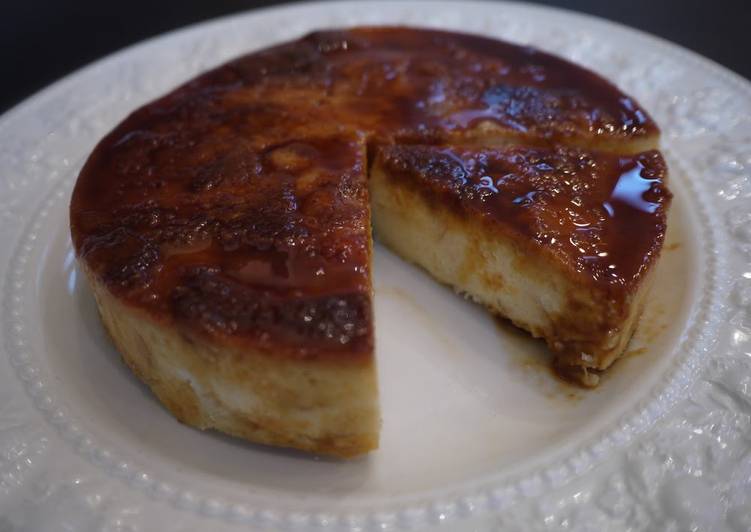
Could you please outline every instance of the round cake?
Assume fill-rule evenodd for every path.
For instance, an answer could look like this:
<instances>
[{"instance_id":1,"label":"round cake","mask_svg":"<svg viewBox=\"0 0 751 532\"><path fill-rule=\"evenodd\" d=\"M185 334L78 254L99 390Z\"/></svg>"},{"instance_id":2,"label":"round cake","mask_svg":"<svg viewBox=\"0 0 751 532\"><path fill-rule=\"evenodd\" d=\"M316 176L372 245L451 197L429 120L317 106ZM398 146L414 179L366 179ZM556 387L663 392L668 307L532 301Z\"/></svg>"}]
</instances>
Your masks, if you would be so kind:
<instances>
[{"instance_id":1,"label":"round cake","mask_svg":"<svg viewBox=\"0 0 751 532\"><path fill-rule=\"evenodd\" d=\"M664 239L669 195L666 166L657 148L659 129L639 103L593 72L534 49L473 35L409 28L367 27L314 33L298 40L243 56L198 77L131 114L97 145L80 173L70 205L71 234L79 262L91 285L103 322L127 364L179 420L200 428L212 428L257 442L346 457L376 449L380 424L374 354L371 270L371 218L376 237L407 260L548 343L558 372L588 387L623 352L637 322Z\"/></svg>"}]
</instances>

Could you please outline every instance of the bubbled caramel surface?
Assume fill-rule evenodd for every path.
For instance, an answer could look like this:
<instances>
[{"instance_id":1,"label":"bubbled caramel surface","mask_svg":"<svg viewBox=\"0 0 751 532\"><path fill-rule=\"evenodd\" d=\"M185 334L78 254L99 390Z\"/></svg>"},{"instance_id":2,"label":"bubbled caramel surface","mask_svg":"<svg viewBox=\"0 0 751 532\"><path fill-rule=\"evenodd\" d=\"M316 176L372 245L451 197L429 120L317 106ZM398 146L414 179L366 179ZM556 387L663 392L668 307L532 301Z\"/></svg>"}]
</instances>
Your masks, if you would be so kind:
<instances>
[{"instance_id":1,"label":"bubbled caramel surface","mask_svg":"<svg viewBox=\"0 0 751 532\"><path fill-rule=\"evenodd\" d=\"M370 225L367 192L368 153L378 146L406 144L436 145L465 140L480 124L493 123L495 135L553 149L552 164L584 164L582 157L554 147L558 144L595 145L657 136L656 126L639 104L593 73L542 52L476 36L403 28L356 28L351 30L318 32L296 41L238 58L191 81L133 113L99 143L80 174L71 203L71 228L75 249L88 270L124 302L180 327L184 332L301 357L369 355L373 342L370 273ZM561 193L552 192L555 170L546 173L521 150L513 157L487 153L494 186L499 187L501 165L511 165L514 200L529 192L541 207L575 192L560 183ZM426 179L436 181L426 167L464 168L468 182L483 178L480 166L468 166L467 154L443 148L442 154L390 152L389 160L397 166L412 157ZM618 159L607 163L611 178L632 163L646 167L643 179L659 181L664 170L657 154L646 154L640 159ZM607 193L595 172L583 171L575 175L582 185L591 177ZM528 219L520 215L508 222L525 232ZM490 201L487 208L499 217L509 212ZM531 231L542 241L554 233L538 228ZM608 275L599 266L591 271L606 280ZM600 250L583 236L585 249ZM658 186L649 191L660 204ZM456 187L450 179L435 187Z\"/></svg>"},{"instance_id":2,"label":"bubbled caramel surface","mask_svg":"<svg viewBox=\"0 0 751 532\"><path fill-rule=\"evenodd\" d=\"M666 228L666 212L672 197L666 186L666 166L660 153L655 150L632 156L591 152L569 147L543 148L514 146L497 149L468 149L440 146L390 146L379 150L378 164L389 178L415 187L434 204L452 208L462 215L483 218L494 227L512 234L516 242L524 242L542 252L554 255L557 264L563 265L584 284L605 289L611 296L621 300L638 286L640 278L659 254Z\"/></svg>"}]
</instances>

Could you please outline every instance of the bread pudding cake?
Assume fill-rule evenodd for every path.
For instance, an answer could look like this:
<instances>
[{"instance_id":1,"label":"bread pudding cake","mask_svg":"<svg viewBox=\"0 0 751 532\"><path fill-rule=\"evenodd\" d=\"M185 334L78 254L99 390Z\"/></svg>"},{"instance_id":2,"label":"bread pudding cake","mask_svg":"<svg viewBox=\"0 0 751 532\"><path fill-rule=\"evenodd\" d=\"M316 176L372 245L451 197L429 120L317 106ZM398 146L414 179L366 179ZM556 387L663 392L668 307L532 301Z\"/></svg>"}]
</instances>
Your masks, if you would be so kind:
<instances>
[{"instance_id":1,"label":"bread pudding cake","mask_svg":"<svg viewBox=\"0 0 751 532\"><path fill-rule=\"evenodd\" d=\"M409 28L374 27L312 33L302 39L243 56L200 76L131 114L99 143L82 169L70 203L71 234L80 265L90 282L104 324L125 361L179 420L200 428L213 428L257 442L346 457L368 452L378 446L379 414L374 354L371 270L371 218L377 237L408 260L549 344L557 370L588 387L623 352L636 324L663 241L670 194L665 185L667 170L657 147L659 129L637 102L592 72L535 49L471 35Z\"/></svg>"}]
</instances>

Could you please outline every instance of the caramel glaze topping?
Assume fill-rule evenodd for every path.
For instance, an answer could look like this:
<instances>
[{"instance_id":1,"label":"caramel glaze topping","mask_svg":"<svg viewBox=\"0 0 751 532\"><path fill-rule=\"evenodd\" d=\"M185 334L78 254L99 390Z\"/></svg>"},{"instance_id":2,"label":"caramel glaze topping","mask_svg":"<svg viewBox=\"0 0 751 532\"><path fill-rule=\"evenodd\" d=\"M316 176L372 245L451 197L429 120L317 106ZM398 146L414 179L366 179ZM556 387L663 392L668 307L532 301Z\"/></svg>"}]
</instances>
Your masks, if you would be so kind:
<instances>
[{"instance_id":1,"label":"caramel glaze topping","mask_svg":"<svg viewBox=\"0 0 751 532\"><path fill-rule=\"evenodd\" d=\"M661 249L666 227L666 212L672 197L665 184L666 168L662 155L655 150L632 156L622 156L567 147L543 148L512 146L495 149L468 149L440 146L390 146L379 149L379 163L390 178L414 187L438 205L451 206L461 215L473 212L497 228L522 237L514 240L527 242L542 252L555 255L557 263L566 265L570 273L586 285L607 291L607 295L615 301L622 301L633 291Z\"/></svg>"},{"instance_id":2,"label":"caramel glaze topping","mask_svg":"<svg viewBox=\"0 0 751 532\"><path fill-rule=\"evenodd\" d=\"M91 272L123 301L180 326L182 331L298 357L369 355L373 342L369 271L370 231L366 180L368 146L394 143L435 144L469 137L479 123L493 123L497 134L538 145L603 143L657 136L656 126L640 105L594 73L537 50L471 35L401 28L360 28L314 33L302 39L242 57L202 75L130 115L99 143L81 172L71 201L71 230L76 251ZM520 163L488 153L492 172L506 164L512 171L532 178L527 186L516 178L514 198L540 190L530 203L571 200L577 193L570 187L557 196L543 167L523 169L524 151L517 153ZM572 247L601 252L601 233L572 232ZM580 268L591 268L607 282L612 282L600 259L589 264L583 251ZM643 178L651 181L657 155L640 158L647 171ZM558 234L544 224L540 213L540 240ZM580 187L595 174L584 169L577 172ZM472 177L483 165L458 164ZM629 171L627 162L594 162ZM556 155L575 167L586 159ZM605 250L626 261L626 253L609 247ZM614 197L612 207L618 214L625 204ZM656 187L648 200L660 203ZM512 202L512 209L534 210ZM494 187L503 175L493 173ZM599 229L604 223L586 218Z\"/></svg>"}]
</instances>

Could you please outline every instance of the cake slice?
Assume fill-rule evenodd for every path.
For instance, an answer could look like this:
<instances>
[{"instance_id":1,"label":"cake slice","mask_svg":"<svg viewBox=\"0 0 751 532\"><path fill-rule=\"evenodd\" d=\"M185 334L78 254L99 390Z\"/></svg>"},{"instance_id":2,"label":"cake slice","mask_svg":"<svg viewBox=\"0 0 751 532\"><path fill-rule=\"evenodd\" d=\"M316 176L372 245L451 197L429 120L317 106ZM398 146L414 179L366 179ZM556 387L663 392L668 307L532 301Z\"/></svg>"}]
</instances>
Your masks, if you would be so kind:
<instances>
[{"instance_id":1,"label":"cake slice","mask_svg":"<svg viewBox=\"0 0 751 532\"><path fill-rule=\"evenodd\" d=\"M666 166L657 150L629 156L590 152L574 148L536 148L510 145L489 150L446 146L390 146L379 149L372 168L370 184L373 221L376 237L404 258L426 269L431 275L548 343L555 356L555 366L560 373L590 387L598 383L598 372L609 367L624 350L634 330L664 238L670 194L665 185Z\"/></svg>"},{"instance_id":2,"label":"cake slice","mask_svg":"<svg viewBox=\"0 0 751 532\"><path fill-rule=\"evenodd\" d=\"M200 428L213 428L257 442L340 456L356 455L377 448L380 423L373 346L373 320L370 271L371 239L364 141L348 135L302 139L258 148L228 134L202 137L178 147L176 135L141 133L118 139L120 152L91 160L79 179L71 206L71 232L105 326L125 361L179 420ZM123 172L129 165L137 167L149 158L159 161L159 179L140 180ZM88 172L93 163L98 172Z\"/></svg>"}]
</instances>

